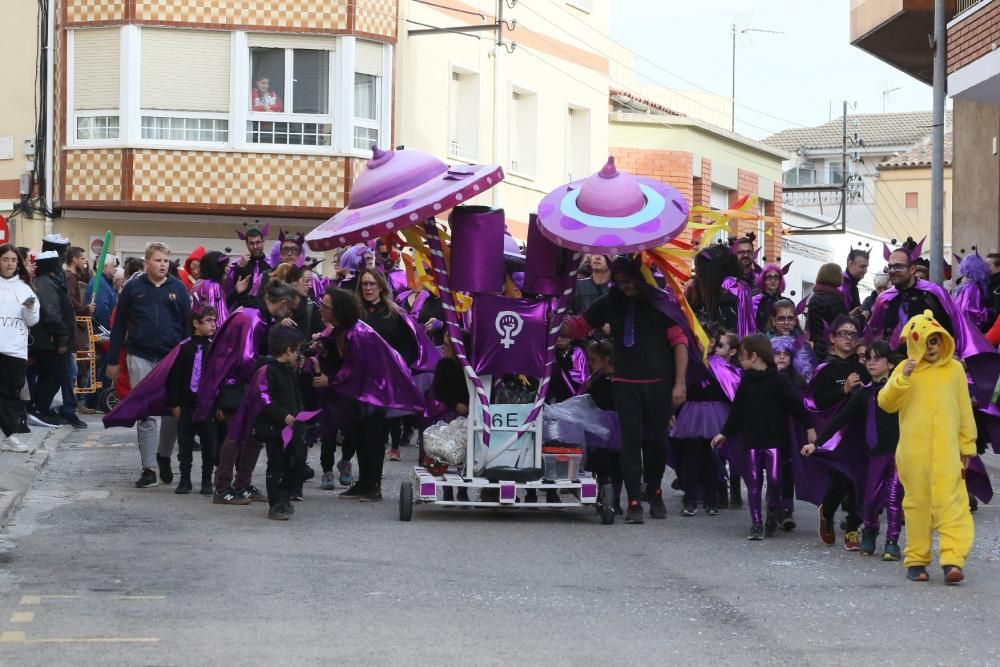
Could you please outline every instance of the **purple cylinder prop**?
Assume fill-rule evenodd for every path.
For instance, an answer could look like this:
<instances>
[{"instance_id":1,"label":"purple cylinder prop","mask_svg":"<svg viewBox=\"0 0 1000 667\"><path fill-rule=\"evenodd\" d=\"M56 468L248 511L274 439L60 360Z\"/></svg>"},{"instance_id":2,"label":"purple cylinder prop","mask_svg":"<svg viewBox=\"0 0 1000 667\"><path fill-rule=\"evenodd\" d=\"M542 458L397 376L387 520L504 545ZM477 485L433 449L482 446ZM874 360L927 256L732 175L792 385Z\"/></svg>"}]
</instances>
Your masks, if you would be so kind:
<instances>
[{"instance_id":1,"label":"purple cylinder prop","mask_svg":"<svg viewBox=\"0 0 1000 667\"><path fill-rule=\"evenodd\" d=\"M523 292L548 296L560 296L567 287L567 272L564 262L568 260L570 254L547 239L540 231L536 214L529 215L529 220Z\"/></svg>"},{"instance_id":2,"label":"purple cylinder prop","mask_svg":"<svg viewBox=\"0 0 1000 667\"><path fill-rule=\"evenodd\" d=\"M495 293L503 290L504 278L504 210L482 206L460 206L454 208L449 217L449 225L451 229L451 249L452 263L450 269L452 289L473 293Z\"/></svg>"}]
</instances>

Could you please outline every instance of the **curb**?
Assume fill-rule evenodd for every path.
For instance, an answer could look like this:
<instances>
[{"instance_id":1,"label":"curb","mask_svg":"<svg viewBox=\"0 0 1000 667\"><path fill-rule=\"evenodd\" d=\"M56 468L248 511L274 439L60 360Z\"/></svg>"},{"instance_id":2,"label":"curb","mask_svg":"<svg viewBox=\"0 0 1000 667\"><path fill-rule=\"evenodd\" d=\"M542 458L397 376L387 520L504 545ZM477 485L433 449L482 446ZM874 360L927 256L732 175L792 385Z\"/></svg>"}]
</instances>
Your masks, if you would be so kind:
<instances>
[{"instance_id":1,"label":"curb","mask_svg":"<svg viewBox=\"0 0 1000 667\"><path fill-rule=\"evenodd\" d=\"M48 461L52 452L56 450L61 442L74 430L66 427L61 427L54 429L47 429L38 442L34 451L23 460L3 475L3 483L4 489L0 491L0 528L4 528L18 508L22 500Z\"/></svg>"}]
</instances>

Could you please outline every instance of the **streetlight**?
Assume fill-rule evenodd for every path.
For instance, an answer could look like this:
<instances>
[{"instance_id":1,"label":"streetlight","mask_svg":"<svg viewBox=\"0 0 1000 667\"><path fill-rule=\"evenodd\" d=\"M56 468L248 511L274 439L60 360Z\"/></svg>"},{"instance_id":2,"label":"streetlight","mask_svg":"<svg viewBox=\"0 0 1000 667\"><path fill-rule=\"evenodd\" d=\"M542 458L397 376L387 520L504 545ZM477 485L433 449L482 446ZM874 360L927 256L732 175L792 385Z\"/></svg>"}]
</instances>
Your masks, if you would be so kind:
<instances>
[{"instance_id":1,"label":"streetlight","mask_svg":"<svg viewBox=\"0 0 1000 667\"><path fill-rule=\"evenodd\" d=\"M736 69L736 42L738 34L744 34L754 32L758 33L779 34L785 34L781 31L752 28L738 28L736 23L731 24L732 42L732 72L731 76L732 84L731 107L731 131L735 132L735 99L736 85L735 81Z\"/></svg>"}]
</instances>

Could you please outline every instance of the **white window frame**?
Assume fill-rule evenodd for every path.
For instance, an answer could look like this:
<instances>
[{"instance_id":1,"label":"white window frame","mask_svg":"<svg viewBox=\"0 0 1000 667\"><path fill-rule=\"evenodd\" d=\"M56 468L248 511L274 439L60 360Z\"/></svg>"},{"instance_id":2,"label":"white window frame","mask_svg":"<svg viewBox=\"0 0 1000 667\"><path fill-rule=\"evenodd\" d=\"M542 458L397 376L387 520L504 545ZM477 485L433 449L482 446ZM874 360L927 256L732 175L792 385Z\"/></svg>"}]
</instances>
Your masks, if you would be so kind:
<instances>
[{"instance_id":1,"label":"white window frame","mask_svg":"<svg viewBox=\"0 0 1000 667\"><path fill-rule=\"evenodd\" d=\"M447 125L447 148L446 153L449 159L460 162L473 163L478 162L481 151L480 141L482 130L480 123L482 95L481 96L482 79L479 71L451 63L448 70L448 113L445 118ZM455 74L462 76L475 76L477 81L477 107L475 133L475 154L464 155L453 149L454 138L452 134L452 112L456 110L457 100L452 93L452 81Z\"/></svg>"},{"instance_id":2,"label":"white window frame","mask_svg":"<svg viewBox=\"0 0 1000 667\"><path fill-rule=\"evenodd\" d=\"M538 170L538 144L541 100L537 91L513 81L508 94L509 111L508 140L508 164L511 175L527 180L535 180ZM535 111L533 121L534 126L535 140L529 150L535 153L528 162L530 168L523 168L525 161L525 157L518 148L518 133L520 129L518 122L518 107L515 106L514 95L529 97L534 96Z\"/></svg>"},{"instance_id":3,"label":"white window frame","mask_svg":"<svg viewBox=\"0 0 1000 667\"><path fill-rule=\"evenodd\" d=\"M63 139L66 148L119 148L127 145L127 116L125 105L129 64L129 54L126 33L127 26L119 28L119 103L117 109L108 109L75 111L74 79L75 67L75 29L67 30L66 57L67 76L66 103L66 135ZM119 137L111 139L78 139L77 134L78 119L88 117L118 117Z\"/></svg>"},{"instance_id":4,"label":"white window frame","mask_svg":"<svg viewBox=\"0 0 1000 667\"><path fill-rule=\"evenodd\" d=\"M345 147L351 155L366 158L371 158L371 148L357 148L354 144L354 126L378 130L377 144L382 150L392 145L391 129L392 81L393 48L391 44L382 43L382 73L376 78L378 86L376 120L358 118L354 114L354 78L356 73L356 38L352 37L343 40L351 42L350 57L348 61L350 86L349 103L345 117L352 119L347 133Z\"/></svg>"},{"instance_id":5,"label":"white window frame","mask_svg":"<svg viewBox=\"0 0 1000 667\"><path fill-rule=\"evenodd\" d=\"M580 180L591 175L589 172L589 157L593 148L589 144L589 140L592 135L593 127L593 110L587 105L570 100L566 106L566 121L564 155L564 172L568 181ZM573 132L572 123L569 119L571 112L585 112L590 118L590 122L587 133L588 141L587 153L588 159L588 165L582 169L584 173L574 174L572 167L574 166L573 151Z\"/></svg>"}]
</instances>

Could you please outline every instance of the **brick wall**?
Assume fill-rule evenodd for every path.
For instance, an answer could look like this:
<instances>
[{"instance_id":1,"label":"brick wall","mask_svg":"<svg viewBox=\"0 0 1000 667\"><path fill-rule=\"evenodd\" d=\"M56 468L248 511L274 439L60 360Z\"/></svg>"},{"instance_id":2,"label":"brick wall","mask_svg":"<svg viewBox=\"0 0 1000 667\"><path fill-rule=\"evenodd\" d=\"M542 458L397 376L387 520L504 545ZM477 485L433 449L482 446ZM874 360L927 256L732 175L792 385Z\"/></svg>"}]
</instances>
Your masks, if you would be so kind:
<instances>
[{"instance_id":1,"label":"brick wall","mask_svg":"<svg viewBox=\"0 0 1000 667\"><path fill-rule=\"evenodd\" d=\"M992 51L995 46L1000 46L1000 0L994 0L990 3L967 17L948 30L947 45L947 70L949 74L969 64Z\"/></svg>"}]
</instances>

